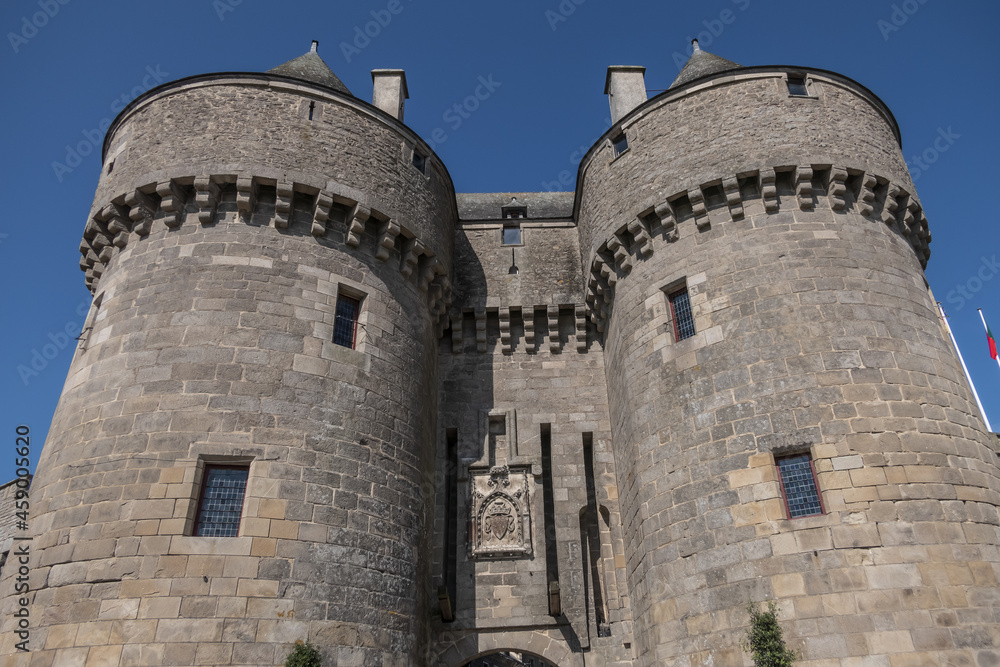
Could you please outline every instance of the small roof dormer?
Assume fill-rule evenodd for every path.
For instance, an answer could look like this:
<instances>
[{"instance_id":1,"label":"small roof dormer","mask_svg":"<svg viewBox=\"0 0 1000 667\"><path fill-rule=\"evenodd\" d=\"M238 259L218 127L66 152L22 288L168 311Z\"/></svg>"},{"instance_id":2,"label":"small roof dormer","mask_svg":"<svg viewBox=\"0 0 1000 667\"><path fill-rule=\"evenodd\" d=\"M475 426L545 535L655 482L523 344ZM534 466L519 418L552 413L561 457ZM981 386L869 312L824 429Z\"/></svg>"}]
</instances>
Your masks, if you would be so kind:
<instances>
[{"instance_id":1,"label":"small roof dormer","mask_svg":"<svg viewBox=\"0 0 1000 667\"><path fill-rule=\"evenodd\" d=\"M305 54L267 71L266 73L280 75L298 79L326 87L348 95L352 95L346 86L333 72L321 58L318 54L318 40L313 40L310 50Z\"/></svg>"}]
</instances>

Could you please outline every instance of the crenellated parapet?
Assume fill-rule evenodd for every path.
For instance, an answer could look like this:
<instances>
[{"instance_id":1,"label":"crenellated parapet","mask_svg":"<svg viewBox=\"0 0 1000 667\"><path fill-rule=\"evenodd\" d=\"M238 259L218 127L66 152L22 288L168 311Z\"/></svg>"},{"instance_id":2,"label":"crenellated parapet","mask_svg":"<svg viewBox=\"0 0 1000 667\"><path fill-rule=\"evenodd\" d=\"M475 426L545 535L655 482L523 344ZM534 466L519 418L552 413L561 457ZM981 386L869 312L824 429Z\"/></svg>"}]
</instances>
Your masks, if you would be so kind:
<instances>
[{"instance_id":1,"label":"crenellated parapet","mask_svg":"<svg viewBox=\"0 0 1000 667\"><path fill-rule=\"evenodd\" d=\"M603 333L606 327L617 281L630 273L636 258L648 258L664 243L668 244L678 239L677 225L692 220L700 232L711 228L711 210L727 209L730 221L743 220L745 202L759 200L767 214L788 210L814 211L825 203L834 212L855 211L872 222L884 224L910 244L923 268L928 263L931 237L922 207L914 195L901 186L879 175L843 167L813 164L762 169L726 177L680 191L652 205L647 204L600 245L592 258L587 275L586 300L589 316L598 331Z\"/></svg>"},{"instance_id":2,"label":"crenellated parapet","mask_svg":"<svg viewBox=\"0 0 1000 667\"><path fill-rule=\"evenodd\" d=\"M395 260L403 277L412 280L418 289L427 296L428 307L440 334L446 329L452 289L448 268L431 248L434 243L417 238L413 229L374 202L359 201L357 192L322 188L309 184L249 174L228 173L193 176L177 176L149 183L120 194L95 212L86 225L80 247L80 267L85 273L87 287L94 293L112 258L130 244L140 242L151 234L155 221L160 221L171 230L196 221L205 228L222 222L260 225L266 221L277 230L288 230L295 223L302 223L316 239L336 239L353 252L371 254L376 261L388 264Z\"/></svg>"}]
</instances>

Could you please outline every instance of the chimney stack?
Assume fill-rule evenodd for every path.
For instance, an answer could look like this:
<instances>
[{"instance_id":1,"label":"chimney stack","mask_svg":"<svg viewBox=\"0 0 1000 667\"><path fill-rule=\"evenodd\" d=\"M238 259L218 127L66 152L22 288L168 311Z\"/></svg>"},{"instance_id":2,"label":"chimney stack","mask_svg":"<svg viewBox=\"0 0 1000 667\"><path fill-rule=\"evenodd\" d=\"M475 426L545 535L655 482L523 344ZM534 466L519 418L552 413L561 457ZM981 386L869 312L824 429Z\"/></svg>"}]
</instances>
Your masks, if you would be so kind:
<instances>
[{"instance_id":1,"label":"chimney stack","mask_svg":"<svg viewBox=\"0 0 1000 667\"><path fill-rule=\"evenodd\" d=\"M613 124L647 100L644 79L645 68L640 66L609 66L607 72L606 83L604 92L609 95L612 123Z\"/></svg>"},{"instance_id":2,"label":"chimney stack","mask_svg":"<svg viewBox=\"0 0 1000 667\"><path fill-rule=\"evenodd\" d=\"M371 71L373 83L373 94L372 101L373 105L381 109L399 120L403 122L405 100L409 98L404 69L377 69Z\"/></svg>"}]
</instances>

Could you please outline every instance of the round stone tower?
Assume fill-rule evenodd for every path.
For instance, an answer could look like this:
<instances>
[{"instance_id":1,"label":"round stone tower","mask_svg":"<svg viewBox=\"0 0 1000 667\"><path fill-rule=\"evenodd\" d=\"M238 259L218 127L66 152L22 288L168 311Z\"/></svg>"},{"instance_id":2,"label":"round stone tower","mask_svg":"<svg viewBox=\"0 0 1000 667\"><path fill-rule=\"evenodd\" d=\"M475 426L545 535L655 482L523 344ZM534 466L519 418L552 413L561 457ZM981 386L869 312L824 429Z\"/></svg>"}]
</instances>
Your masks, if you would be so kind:
<instances>
[{"instance_id":1,"label":"round stone tower","mask_svg":"<svg viewBox=\"0 0 1000 667\"><path fill-rule=\"evenodd\" d=\"M995 664L999 489L997 456L942 327L922 270L929 254L927 225L903 159L897 125L887 107L866 88L839 74L806 68L741 66L697 49L671 89L646 102L641 68L616 67L608 70L614 126L586 155L578 176L577 218L592 313L604 336L609 399L638 665L697 664L744 665L739 641L747 624L747 602L776 598L787 638L811 665L890 664Z\"/></svg>"},{"instance_id":2,"label":"round stone tower","mask_svg":"<svg viewBox=\"0 0 1000 667\"><path fill-rule=\"evenodd\" d=\"M161 86L138 98L121 113L106 136L102 174L80 251L94 302L33 483L32 664L280 665L296 638L321 646L330 664L405 665L426 646L428 521L436 412L436 366L439 320L448 303L455 202L450 176L428 146L402 123L405 77L400 70L374 71L375 104L356 99L320 59L314 46L309 53L266 73L224 73L190 77Z\"/></svg>"}]
</instances>

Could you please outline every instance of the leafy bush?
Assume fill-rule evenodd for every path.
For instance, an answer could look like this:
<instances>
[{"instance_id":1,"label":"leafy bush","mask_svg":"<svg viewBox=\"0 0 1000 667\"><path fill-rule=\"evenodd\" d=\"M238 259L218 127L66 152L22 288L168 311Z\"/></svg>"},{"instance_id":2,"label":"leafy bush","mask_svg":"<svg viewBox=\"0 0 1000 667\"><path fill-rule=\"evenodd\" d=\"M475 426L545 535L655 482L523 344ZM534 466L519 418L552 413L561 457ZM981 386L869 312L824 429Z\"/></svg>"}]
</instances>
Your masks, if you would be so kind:
<instances>
[{"instance_id":1,"label":"leafy bush","mask_svg":"<svg viewBox=\"0 0 1000 667\"><path fill-rule=\"evenodd\" d=\"M295 645L293 650L284 663L285 667L321 667L322 661L320 652L308 642L304 643L300 640L296 640Z\"/></svg>"},{"instance_id":2,"label":"leafy bush","mask_svg":"<svg viewBox=\"0 0 1000 667\"><path fill-rule=\"evenodd\" d=\"M786 647L777 618L777 604L772 600L766 604L766 611L761 609L756 602L748 602L747 610L750 616L750 624L745 637L741 643L743 650L751 653L755 667L790 667L798 655Z\"/></svg>"}]
</instances>

